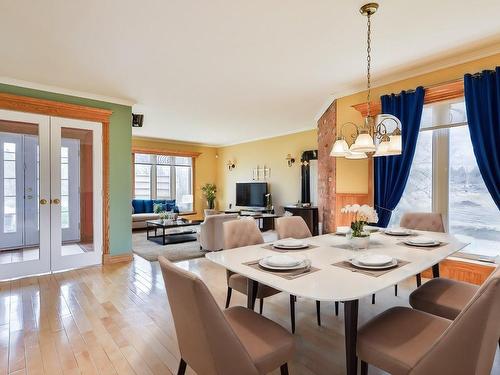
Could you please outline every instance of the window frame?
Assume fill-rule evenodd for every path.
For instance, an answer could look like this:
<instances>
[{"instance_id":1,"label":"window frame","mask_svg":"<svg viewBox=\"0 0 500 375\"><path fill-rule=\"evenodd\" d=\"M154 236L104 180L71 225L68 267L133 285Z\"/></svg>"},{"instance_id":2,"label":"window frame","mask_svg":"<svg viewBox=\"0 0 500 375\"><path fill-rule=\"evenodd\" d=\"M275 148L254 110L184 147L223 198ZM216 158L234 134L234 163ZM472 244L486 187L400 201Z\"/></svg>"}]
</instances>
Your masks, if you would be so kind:
<instances>
[{"instance_id":1,"label":"window frame","mask_svg":"<svg viewBox=\"0 0 500 375\"><path fill-rule=\"evenodd\" d=\"M189 181L191 188L191 195L193 196L193 200L191 204L191 210L184 211L180 210L180 214L195 214L195 178L195 161L198 154L168 152L164 152L149 150L138 149L132 151L132 195L133 199L136 199L135 176L135 169L136 165L145 165L150 166L150 199L154 200L159 199L176 199L176 167L189 167L190 169ZM158 185L157 176L157 166L166 166L170 167L170 174L169 178L170 184L170 198L157 198ZM166 164L159 164L157 161L157 156L161 156L159 155L173 158L173 162ZM150 162L136 162L135 159L136 154L142 154L150 156ZM175 163L175 157L183 157L191 159L191 164L189 165ZM178 202L175 204L180 207Z\"/></svg>"}]
</instances>

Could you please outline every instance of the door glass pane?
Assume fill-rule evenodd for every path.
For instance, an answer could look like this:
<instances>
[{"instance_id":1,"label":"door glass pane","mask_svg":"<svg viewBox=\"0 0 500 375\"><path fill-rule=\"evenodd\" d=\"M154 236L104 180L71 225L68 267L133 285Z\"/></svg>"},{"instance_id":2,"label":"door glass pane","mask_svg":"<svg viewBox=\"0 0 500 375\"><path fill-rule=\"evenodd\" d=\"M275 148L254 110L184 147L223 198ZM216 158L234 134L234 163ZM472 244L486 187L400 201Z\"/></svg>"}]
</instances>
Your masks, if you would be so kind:
<instances>
[{"instance_id":1,"label":"door glass pane","mask_svg":"<svg viewBox=\"0 0 500 375\"><path fill-rule=\"evenodd\" d=\"M79 254L94 251L93 238L94 234L93 221L93 212L94 208L93 199L93 134L91 130L62 127L61 132L61 162L60 203L62 240L61 255L66 256Z\"/></svg>"},{"instance_id":2,"label":"door glass pane","mask_svg":"<svg viewBox=\"0 0 500 375\"><path fill-rule=\"evenodd\" d=\"M471 244L464 249L462 253L488 258L494 258L500 254L500 213L485 185L478 167L472 148L468 126L450 128L449 189L449 224L450 232L454 234L460 239Z\"/></svg>"},{"instance_id":3,"label":"door glass pane","mask_svg":"<svg viewBox=\"0 0 500 375\"><path fill-rule=\"evenodd\" d=\"M0 121L0 264L14 263L40 259L39 240L39 200L38 125L25 123Z\"/></svg>"}]
</instances>

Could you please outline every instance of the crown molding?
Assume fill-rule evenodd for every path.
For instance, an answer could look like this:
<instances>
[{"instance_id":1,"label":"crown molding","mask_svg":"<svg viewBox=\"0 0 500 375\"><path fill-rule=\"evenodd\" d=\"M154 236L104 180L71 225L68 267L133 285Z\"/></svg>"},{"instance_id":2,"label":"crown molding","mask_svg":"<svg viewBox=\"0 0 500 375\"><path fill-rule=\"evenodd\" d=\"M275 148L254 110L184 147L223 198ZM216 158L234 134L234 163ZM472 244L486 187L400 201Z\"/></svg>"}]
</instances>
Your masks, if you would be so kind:
<instances>
[{"instance_id":1,"label":"crown molding","mask_svg":"<svg viewBox=\"0 0 500 375\"><path fill-rule=\"evenodd\" d=\"M395 68L396 72L393 74L387 74L381 76L383 77L372 81L372 90L376 89L382 86L417 77L444 69L456 66L495 55L500 53L500 40L481 48L469 49L464 52L448 53L446 57L424 61L421 62L416 66L409 69L401 69ZM315 117L315 122L318 121L334 100L365 91L366 91L366 82L360 81L352 85L345 85L329 96L325 101L318 112Z\"/></svg>"},{"instance_id":2,"label":"crown molding","mask_svg":"<svg viewBox=\"0 0 500 375\"><path fill-rule=\"evenodd\" d=\"M122 105L129 106L136 104L135 102L127 99L106 96L64 88L32 82L21 80L16 79L8 77L0 76L0 83L10 85L22 87L32 89L44 91L52 93L60 94L83 98L95 100Z\"/></svg>"}]
</instances>

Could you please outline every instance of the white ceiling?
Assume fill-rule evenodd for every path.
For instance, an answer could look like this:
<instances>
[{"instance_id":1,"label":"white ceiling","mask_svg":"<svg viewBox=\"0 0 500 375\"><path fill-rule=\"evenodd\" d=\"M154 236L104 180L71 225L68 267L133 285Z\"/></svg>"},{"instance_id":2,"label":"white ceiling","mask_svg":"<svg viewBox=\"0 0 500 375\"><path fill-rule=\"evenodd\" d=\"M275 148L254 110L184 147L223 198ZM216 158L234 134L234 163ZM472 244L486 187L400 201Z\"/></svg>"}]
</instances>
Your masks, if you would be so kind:
<instances>
[{"instance_id":1,"label":"white ceiling","mask_svg":"<svg viewBox=\"0 0 500 375\"><path fill-rule=\"evenodd\" d=\"M81 0L77 1L49 0L0 0L0 76L108 97L120 98L136 103L133 111L145 114L144 127L133 131L135 135L199 142L214 145L227 144L314 128L317 117L334 96L358 90L364 86L366 21L357 11L364 1L342 0L147 0ZM373 20L373 75L380 80L401 71L439 61L458 52L481 48L500 50L500 1L496 0L418 0L384 0Z\"/></svg>"}]
</instances>

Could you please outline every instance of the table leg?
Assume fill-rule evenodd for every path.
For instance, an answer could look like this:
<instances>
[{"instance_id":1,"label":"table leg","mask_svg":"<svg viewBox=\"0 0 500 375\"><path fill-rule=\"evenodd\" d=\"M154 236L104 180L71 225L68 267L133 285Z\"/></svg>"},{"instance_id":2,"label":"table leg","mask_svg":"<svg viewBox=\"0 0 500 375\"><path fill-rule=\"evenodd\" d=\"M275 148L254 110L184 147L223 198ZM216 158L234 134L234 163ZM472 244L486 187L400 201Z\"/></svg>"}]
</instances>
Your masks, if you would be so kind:
<instances>
[{"instance_id":1,"label":"table leg","mask_svg":"<svg viewBox=\"0 0 500 375\"><path fill-rule=\"evenodd\" d=\"M163 245L166 245L165 236L165 227L163 227L162 234L162 241Z\"/></svg>"},{"instance_id":2,"label":"table leg","mask_svg":"<svg viewBox=\"0 0 500 375\"><path fill-rule=\"evenodd\" d=\"M258 282L250 279L247 279L247 308L254 310L257 293L258 287Z\"/></svg>"},{"instance_id":3,"label":"table leg","mask_svg":"<svg viewBox=\"0 0 500 375\"><path fill-rule=\"evenodd\" d=\"M147 223L147 239L148 241L150 236L149 235L149 226Z\"/></svg>"},{"instance_id":4,"label":"table leg","mask_svg":"<svg viewBox=\"0 0 500 375\"><path fill-rule=\"evenodd\" d=\"M433 278L437 278L440 277L440 273L439 264L439 263L432 266L432 270Z\"/></svg>"},{"instance_id":5,"label":"table leg","mask_svg":"<svg viewBox=\"0 0 500 375\"><path fill-rule=\"evenodd\" d=\"M358 318L358 312L359 300L353 300L351 301L345 301L344 304L345 333L346 366L346 371L347 375L357 375L357 355L356 348L357 340Z\"/></svg>"}]
</instances>

